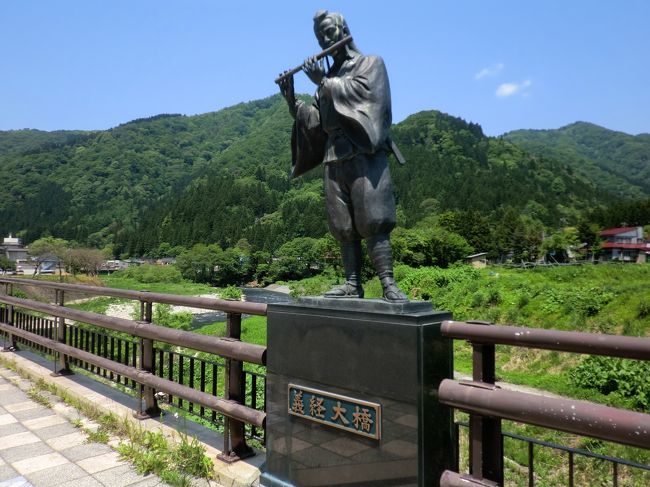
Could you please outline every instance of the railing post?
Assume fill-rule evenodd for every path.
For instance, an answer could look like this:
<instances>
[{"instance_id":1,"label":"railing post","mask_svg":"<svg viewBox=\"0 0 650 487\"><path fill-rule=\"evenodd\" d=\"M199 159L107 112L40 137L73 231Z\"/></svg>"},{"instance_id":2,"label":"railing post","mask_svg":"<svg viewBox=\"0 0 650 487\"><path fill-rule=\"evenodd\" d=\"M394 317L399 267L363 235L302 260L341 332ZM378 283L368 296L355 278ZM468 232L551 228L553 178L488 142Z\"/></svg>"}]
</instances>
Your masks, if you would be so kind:
<instances>
[{"instance_id":1,"label":"railing post","mask_svg":"<svg viewBox=\"0 0 650 487\"><path fill-rule=\"evenodd\" d=\"M245 433L245 423L231 418L225 417L224 424L224 448L222 453L217 457L221 460L230 463L254 455L254 451L246 444ZM244 405L245 391L245 379L243 371L243 363L235 359L226 359L225 388L225 398ZM227 313L226 334L226 338L235 341L240 341L241 337L241 313Z\"/></svg>"},{"instance_id":2,"label":"railing post","mask_svg":"<svg viewBox=\"0 0 650 487\"><path fill-rule=\"evenodd\" d=\"M144 419L160 415L160 411L155 394L155 390L151 387L140 384L139 389L138 409L133 415L139 419ZM140 347L138 368L144 371L154 373L154 360L153 339L140 338ZM139 323L152 324L152 315L153 303L149 301L140 300L140 318ZM143 401L144 403L144 411L143 408Z\"/></svg>"},{"instance_id":3,"label":"railing post","mask_svg":"<svg viewBox=\"0 0 650 487\"><path fill-rule=\"evenodd\" d=\"M51 375L55 377L70 375L73 373L69 367L69 361L68 356L58 351L54 360L54 370ZM66 340L67 328L65 318L61 317L55 317L55 340L66 345ZM55 305L63 307L64 305L64 291L61 289L55 289Z\"/></svg>"},{"instance_id":4,"label":"railing post","mask_svg":"<svg viewBox=\"0 0 650 487\"><path fill-rule=\"evenodd\" d=\"M470 444L470 475L480 479L487 479L503 486L503 438L501 432L501 419L493 418L475 414L470 414L469 426ZM472 342L473 354L473 381L491 385L495 385L495 345L476 343ZM491 323L479 321L473 321L468 323L484 325L490 325Z\"/></svg>"},{"instance_id":5,"label":"railing post","mask_svg":"<svg viewBox=\"0 0 650 487\"><path fill-rule=\"evenodd\" d=\"M0 350L0 352L10 352L17 351L18 349L17 341L15 335L7 332L6 340L4 346ZM10 304L6 307L7 311L7 324L14 327L14 306ZM8 283L5 286L5 294L10 297L13 293L13 285Z\"/></svg>"}]
</instances>

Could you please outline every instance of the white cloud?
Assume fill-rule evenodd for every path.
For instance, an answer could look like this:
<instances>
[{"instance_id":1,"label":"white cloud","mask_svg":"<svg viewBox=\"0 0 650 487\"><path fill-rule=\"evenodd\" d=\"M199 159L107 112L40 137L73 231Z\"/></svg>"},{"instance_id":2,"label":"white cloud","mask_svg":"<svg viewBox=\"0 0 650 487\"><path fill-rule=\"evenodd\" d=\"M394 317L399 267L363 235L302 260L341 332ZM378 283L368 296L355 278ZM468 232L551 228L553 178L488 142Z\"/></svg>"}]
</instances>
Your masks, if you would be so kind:
<instances>
[{"instance_id":1,"label":"white cloud","mask_svg":"<svg viewBox=\"0 0 650 487\"><path fill-rule=\"evenodd\" d=\"M475 74L475 79L478 80L482 79L482 78L495 76L504 69L504 63L498 63L491 66L484 68Z\"/></svg>"},{"instance_id":2,"label":"white cloud","mask_svg":"<svg viewBox=\"0 0 650 487\"><path fill-rule=\"evenodd\" d=\"M520 93L525 96L528 94L525 90L531 86L532 82L529 80L525 80L520 83L504 83L499 86L496 91L495 95L500 98L504 98Z\"/></svg>"}]
</instances>

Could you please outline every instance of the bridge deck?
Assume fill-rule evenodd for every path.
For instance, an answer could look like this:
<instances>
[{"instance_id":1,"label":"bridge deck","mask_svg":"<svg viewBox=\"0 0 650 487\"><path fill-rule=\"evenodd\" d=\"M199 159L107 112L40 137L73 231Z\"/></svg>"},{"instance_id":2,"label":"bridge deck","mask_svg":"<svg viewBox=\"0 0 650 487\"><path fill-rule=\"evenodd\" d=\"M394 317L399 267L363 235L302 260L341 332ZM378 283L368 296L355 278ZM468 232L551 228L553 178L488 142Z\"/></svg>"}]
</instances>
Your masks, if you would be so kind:
<instances>
[{"instance_id":1,"label":"bridge deck","mask_svg":"<svg viewBox=\"0 0 650 487\"><path fill-rule=\"evenodd\" d=\"M42 487L69 486L81 487L136 486L143 487L166 485L155 475L144 476L137 473L131 465L119 459L118 454L107 445L99 443L87 443L85 434L73 425L63 413L44 406L29 397L21 388L29 388L29 384L7 368L0 368L0 471L0 485L11 487Z\"/></svg>"},{"instance_id":2,"label":"bridge deck","mask_svg":"<svg viewBox=\"0 0 650 487\"><path fill-rule=\"evenodd\" d=\"M77 418L83 418L84 426L92 430L92 425L74 408L61 401L57 396L51 396L52 408L45 407L32 400L26 393L37 382L44 381L62 391L75 401L98 407L102 413L110 413L150 431L161 432L171 441L177 441L180 431L199 440L206 449L206 453L215 463L215 480L194 479L191 487L218 487L222 485L251 485L259 478L259 466L266 460L263 452L243 461L232 464L223 463L216 458L220 451L217 447L224 441L218 434L193 422L167 414L162 418L154 418L138 421L133 418L136 399L110 386L81 373L63 377L51 377L52 362L33 352L24 349L11 353L0 353L0 487L86 487L167 486L160 479L151 475L145 477L137 474L132 466L123 462L90 473L78 464L85 459L107 455L101 459L117 458L116 453L107 445L87 442L86 435L70 423ZM51 476L47 477L49 467L39 462L38 456L51 454L60 464L55 465ZM25 443L6 446L11 434L23 434L32 439ZM22 461L30 465L31 473L16 468L13 463ZM66 469L76 473L77 477L65 476ZM47 421L56 421L52 426L47 425ZM21 374L8 369L7 365ZM58 440L59 436L68 438ZM29 377L31 382L22 378ZM63 431L57 434L57 428Z\"/></svg>"}]
</instances>

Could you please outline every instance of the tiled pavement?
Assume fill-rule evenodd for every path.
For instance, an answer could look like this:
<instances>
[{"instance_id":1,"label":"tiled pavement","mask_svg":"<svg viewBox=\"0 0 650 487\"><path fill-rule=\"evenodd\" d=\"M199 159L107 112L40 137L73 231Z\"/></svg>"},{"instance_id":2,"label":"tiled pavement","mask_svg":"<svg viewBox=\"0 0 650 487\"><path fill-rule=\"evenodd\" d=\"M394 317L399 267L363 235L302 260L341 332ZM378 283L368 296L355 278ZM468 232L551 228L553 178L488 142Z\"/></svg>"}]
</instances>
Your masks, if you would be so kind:
<instances>
[{"instance_id":1,"label":"tiled pavement","mask_svg":"<svg viewBox=\"0 0 650 487\"><path fill-rule=\"evenodd\" d=\"M135 487L166 486L159 478L153 475L143 476L137 473L131 465L119 459L118 454L107 445L96 443L87 443L85 434L70 423L63 415L32 400L7 378L20 381L19 375L12 377L5 372L4 377L0 375L0 487L123 487L130 486Z\"/></svg>"}]
</instances>

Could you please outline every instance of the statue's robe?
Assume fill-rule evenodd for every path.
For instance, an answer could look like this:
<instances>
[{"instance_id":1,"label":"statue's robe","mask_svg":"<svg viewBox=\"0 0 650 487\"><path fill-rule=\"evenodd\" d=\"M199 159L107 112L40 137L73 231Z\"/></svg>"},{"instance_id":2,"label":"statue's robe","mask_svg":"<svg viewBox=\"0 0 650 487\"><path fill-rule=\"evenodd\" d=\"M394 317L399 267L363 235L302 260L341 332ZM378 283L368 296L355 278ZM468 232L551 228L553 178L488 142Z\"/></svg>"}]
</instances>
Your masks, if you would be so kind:
<instances>
[{"instance_id":1,"label":"statue's robe","mask_svg":"<svg viewBox=\"0 0 650 487\"><path fill-rule=\"evenodd\" d=\"M292 177L299 176L320 164L351 159L358 154L370 155L380 151L386 152L390 151L389 132L392 121L390 89L387 73L383 60L376 56L366 56L351 50L351 55L338 69L329 72L319 87L313 104L301 103L298 109L292 135Z\"/></svg>"}]
</instances>

